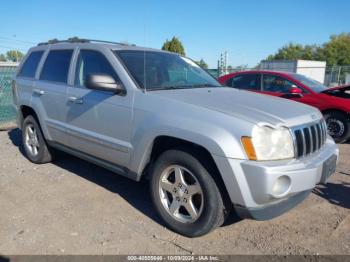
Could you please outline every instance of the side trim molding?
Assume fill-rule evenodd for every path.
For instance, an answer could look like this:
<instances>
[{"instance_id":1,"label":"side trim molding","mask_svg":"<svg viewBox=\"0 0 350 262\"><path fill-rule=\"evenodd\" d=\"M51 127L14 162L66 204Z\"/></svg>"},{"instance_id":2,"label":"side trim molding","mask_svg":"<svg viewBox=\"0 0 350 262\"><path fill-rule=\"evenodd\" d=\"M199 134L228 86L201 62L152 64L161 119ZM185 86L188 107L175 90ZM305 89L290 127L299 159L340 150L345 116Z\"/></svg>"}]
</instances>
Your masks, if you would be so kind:
<instances>
[{"instance_id":1,"label":"side trim molding","mask_svg":"<svg viewBox=\"0 0 350 262\"><path fill-rule=\"evenodd\" d=\"M95 164L111 171L118 174L133 180L138 181L139 181L139 178L137 174L124 167L120 166L87 154L83 152L76 150L56 142L48 141L46 142L52 147L67 153L75 156L82 159Z\"/></svg>"}]
</instances>

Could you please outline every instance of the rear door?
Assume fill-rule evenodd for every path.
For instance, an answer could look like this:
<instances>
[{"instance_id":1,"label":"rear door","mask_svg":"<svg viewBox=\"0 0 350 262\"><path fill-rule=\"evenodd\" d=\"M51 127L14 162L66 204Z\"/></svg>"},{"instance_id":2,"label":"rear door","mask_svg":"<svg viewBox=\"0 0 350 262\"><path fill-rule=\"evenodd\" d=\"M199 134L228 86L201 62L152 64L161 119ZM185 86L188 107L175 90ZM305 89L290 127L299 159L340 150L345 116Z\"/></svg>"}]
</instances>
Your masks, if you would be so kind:
<instances>
[{"instance_id":1,"label":"rear door","mask_svg":"<svg viewBox=\"0 0 350 262\"><path fill-rule=\"evenodd\" d=\"M18 90L17 94L21 104L30 105L31 100L33 92L33 88L35 84L35 79L39 64L44 54L44 49L39 51L34 51L29 54L26 58L17 75L16 80L16 86ZM18 101L14 101L16 105ZM13 97L16 98L16 96Z\"/></svg>"},{"instance_id":2,"label":"rear door","mask_svg":"<svg viewBox=\"0 0 350 262\"><path fill-rule=\"evenodd\" d=\"M75 68L74 70L75 74L73 85L68 87L67 94L67 102L68 108L65 119L67 126L69 137L69 146L76 150L120 166L126 166L128 162L132 148L130 143L132 114L132 98L133 94L130 89L126 94L117 94L110 92L87 89L85 86L85 80L89 74L104 74L112 76L116 81L122 84L118 75L112 65L113 61L108 58L108 54L104 51L89 49L80 49L76 57Z\"/></svg>"},{"instance_id":3,"label":"rear door","mask_svg":"<svg viewBox=\"0 0 350 262\"><path fill-rule=\"evenodd\" d=\"M73 49L59 49L57 50L50 50L42 67L39 79L35 84L34 88L33 99L32 97L34 103L42 106L40 112L42 112L41 119L44 119L47 129L49 137L49 140L63 144L68 144L66 137L64 120L65 121L66 99L67 84Z\"/></svg>"}]
</instances>

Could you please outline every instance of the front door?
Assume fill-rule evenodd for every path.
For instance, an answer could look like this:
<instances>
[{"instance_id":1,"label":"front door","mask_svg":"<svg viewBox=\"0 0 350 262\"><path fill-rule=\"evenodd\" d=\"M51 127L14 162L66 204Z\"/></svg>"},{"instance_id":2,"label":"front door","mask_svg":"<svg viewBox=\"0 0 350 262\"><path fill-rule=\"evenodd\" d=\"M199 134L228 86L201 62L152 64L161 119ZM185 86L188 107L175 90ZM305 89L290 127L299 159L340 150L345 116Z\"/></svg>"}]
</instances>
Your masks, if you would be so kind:
<instances>
[{"instance_id":1,"label":"front door","mask_svg":"<svg viewBox=\"0 0 350 262\"><path fill-rule=\"evenodd\" d=\"M307 104L311 106L318 107L321 102L315 95L310 93L301 87L296 85L295 83L283 77L271 74L263 74L263 93L290 99L299 102ZM298 87L297 88L301 89L302 93L300 96L296 95L290 95L290 89L294 87Z\"/></svg>"},{"instance_id":2,"label":"front door","mask_svg":"<svg viewBox=\"0 0 350 262\"><path fill-rule=\"evenodd\" d=\"M91 50L80 50L77 58L75 70L74 85L68 87L67 94L67 101L68 109L66 115L66 121L70 145L74 149L95 157L120 166L126 166L129 160L132 148L130 144L132 116L132 97L133 93L130 91L123 95L117 95L111 92L102 91L87 89L85 86L86 77L90 74L106 74L112 76L117 82L121 83L120 79L105 55L99 51Z\"/></svg>"}]
</instances>

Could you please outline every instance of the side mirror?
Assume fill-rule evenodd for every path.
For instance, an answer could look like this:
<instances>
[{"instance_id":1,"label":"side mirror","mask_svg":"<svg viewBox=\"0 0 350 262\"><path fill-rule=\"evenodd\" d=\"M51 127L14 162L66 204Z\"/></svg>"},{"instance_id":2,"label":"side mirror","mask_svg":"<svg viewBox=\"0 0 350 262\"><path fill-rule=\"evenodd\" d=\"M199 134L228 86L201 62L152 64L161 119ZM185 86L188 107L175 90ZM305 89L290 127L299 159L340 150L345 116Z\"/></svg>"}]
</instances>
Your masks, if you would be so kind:
<instances>
[{"instance_id":1,"label":"side mirror","mask_svg":"<svg viewBox=\"0 0 350 262\"><path fill-rule=\"evenodd\" d=\"M85 84L87 88L95 90L105 91L112 92L116 94L123 94L125 93L125 89L118 83L115 80L112 76L104 74L88 74L86 80Z\"/></svg>"},{"instance_id":2,"label":"side mirror","mask_svg":"<svg viewBox=\"0 0 350 262\"><path fill-rule=\"evenodd\" d=\"M302 90L299 88L295 86L294 86L290 88L289 91L290 94L302 94Z\"/></svg>"}]
</instances>

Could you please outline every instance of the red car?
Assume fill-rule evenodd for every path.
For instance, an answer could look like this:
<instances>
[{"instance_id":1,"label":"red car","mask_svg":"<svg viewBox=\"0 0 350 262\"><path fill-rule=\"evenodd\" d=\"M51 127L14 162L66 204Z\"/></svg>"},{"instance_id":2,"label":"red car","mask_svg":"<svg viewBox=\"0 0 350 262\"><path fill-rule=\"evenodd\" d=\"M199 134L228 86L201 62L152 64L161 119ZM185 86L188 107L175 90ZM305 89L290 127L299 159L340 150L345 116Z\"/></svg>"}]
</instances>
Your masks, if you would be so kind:
<instances>
[{"instance_id":1,"label":"red car","mask_svg":"<svg viewBox=\"0 0 350 262\"><path fill-rule=\"evenodd\" d=\"M350 137L350 86L341 86L333 88L328 88L320 83L305 76L296 73L269 71L243 71L230 74L220 77L219 80L222 84L227 86L261 93L286 98L313 106L317 108L323 113L327 123L329 133L337 143L346 142Z\"/></svg>"}]
</instances>

